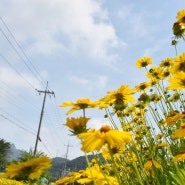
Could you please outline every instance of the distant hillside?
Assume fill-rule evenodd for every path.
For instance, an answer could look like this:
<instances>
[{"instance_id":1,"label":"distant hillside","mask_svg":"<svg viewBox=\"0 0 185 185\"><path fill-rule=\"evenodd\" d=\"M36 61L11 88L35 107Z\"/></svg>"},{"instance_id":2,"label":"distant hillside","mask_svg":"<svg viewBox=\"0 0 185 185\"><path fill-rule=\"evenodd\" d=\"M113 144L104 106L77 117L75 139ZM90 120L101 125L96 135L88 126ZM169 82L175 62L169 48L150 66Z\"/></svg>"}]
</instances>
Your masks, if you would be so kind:
<instances>
[{"instance_id":1,"label":"distant hillside","mask_svg":"<svg viewBox=\"0 0 185 185\"><path fill-rule=\"evenodd\" d=\"M64 158L58 157L52 159L52 167L50 169L50 175L56 178L57 179L58 179L62 176L65 175L69 175L67 174L71 171L77 171L83 169L85 169L87 166L86 160L84 156L83 156L76 158L72 160L65 160ZM92 156L88 156L89 160L93 159L92 158Z\"/></svg>"},{"instance_id":2,"label":"distant hillside","mask_svg":"<svg viewBox=\"0 0 185 185\"><path fill-rule=\"evenodd\" d=\"M70 160L60 157L56 157L52 159L52 166L49 171L50 171L50 175L54 177L55 179L59 179L62 175L68 175L69 171L77 171L81 169L85 169L87 166L86 162L85 157L81 156L81 157L76 158L72 160ZM24 150L16 149L16 148L14 144L11 144L10 147L10 149L7 154L6 159L9 163L10 162L14 160L18 160L20 156L23 151ZM90 159L93 157L89 157Z\"/></svg>"},{"instance_id":3,"label":"distant hillside","mask_svg":"<svg viewBox=\"0 0 185 185\"><path fill-rule=\"evenodd\" d=\"M67 174L71 171L78 171L87 167L86 160L84 156L80 156L72 160L70 160L60 157L56 157L52 159L52 166L49 171L51 176L52 176L56 179L58 179L62 177L60 176L69 175ZM6 159L9 163L10 162L14 160L18 160L20 156L23 151L24 150L16 149L16 148L14 144L11 144L10 147L10 149L7 154ZM88 155L89 160L91 161L92 157L92 155Z\"/></svg>"}]
</instances>

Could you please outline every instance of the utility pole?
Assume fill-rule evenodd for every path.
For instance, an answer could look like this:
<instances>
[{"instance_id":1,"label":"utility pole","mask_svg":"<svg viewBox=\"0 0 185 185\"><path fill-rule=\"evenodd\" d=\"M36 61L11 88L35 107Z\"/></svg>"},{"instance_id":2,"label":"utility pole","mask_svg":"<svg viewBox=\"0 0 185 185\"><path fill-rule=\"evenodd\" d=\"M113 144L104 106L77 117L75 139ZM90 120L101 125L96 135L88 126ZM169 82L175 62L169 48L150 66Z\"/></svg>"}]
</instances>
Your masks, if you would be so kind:
<instances>
[{"instance_id":1,"label":"utility pole","mask_svg":"<svg viewBox=\"0 0 185 185\"><path fill-rule=\"evenodd\" d=\"M63 164L63 170L61 175L62 177L66 175L66 167L68 155L69 147L73 147L69 145L69 144L68 142L67 149L65 157L65 160Z\"/></svg>"},{"instance_id":2,"label":"utility pole","mask_svg":"<svg viewBox=\"0 0 185 185\"><path fill-rule=\"evenodd\" d=\"M42 120L43 116L45 103L46 99L46 95L49 94L55 95L54 94L53 90L52 92L48 90L47 89L48 85L48 81L46 85L46 90L45 91L41 91L36 89L39 93L40 95L40 93L44 93L44 98L41 112L39 124L37 135L35 144L34 155L36 155L37 149L38 141L40 138L40 132Z\"/></svg>"}]
</instances>

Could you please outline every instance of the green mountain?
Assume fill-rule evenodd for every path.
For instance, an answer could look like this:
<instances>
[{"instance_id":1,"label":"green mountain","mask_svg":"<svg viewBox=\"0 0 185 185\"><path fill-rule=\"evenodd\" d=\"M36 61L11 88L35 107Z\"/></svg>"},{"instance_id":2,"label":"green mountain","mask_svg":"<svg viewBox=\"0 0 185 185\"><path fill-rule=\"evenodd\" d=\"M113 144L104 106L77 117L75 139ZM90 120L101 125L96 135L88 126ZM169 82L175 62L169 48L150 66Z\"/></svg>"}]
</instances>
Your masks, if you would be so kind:
<instances>
[{"instance_id":1,"label":"green mountain","mask_svg":"<svg viewBox=\"0 0 185 185\"><path fill-rule=\"evenodd\" d=\"M69 174L69 172L74 171L78 171L82 169L85 169L87 166L86 160L84 156L81 156L72 160L66 160L65 158L57 157L52 159L52 166L49 171L51 176L52 176L56 179L62 178L61 177ZM92 156L90 155L88 157L90 161L92 158Z\"/></svg>"}]
</instances>

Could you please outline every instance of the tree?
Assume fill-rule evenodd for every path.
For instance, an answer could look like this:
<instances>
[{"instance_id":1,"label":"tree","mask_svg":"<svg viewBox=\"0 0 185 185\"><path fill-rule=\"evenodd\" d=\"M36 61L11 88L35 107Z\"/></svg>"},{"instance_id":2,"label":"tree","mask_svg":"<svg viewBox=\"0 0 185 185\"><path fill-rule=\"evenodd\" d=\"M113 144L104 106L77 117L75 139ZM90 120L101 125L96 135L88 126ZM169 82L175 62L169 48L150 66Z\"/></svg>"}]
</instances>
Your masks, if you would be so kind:
<instances>
[{"instance_id":1,"label":"tree","mask_svg":"<svg viewBox=\"0 0 185 185\"><path fill-rule=\"evenodd\" d=\"M27 153L27 151L24 151L22 152L20 158L19 156L19 161L23 161L21 162L26 161L33 158L38 157L42 157L47 155L43 153L45 152L39 151L38 151L35 155L33 150L31 147L30 149Z\"/></svg>"},{"instance_id":2,"label":"tree","mask_svg":"<svg viewBox=\"0 0 185 185\"><path fill-rule=\"evenodd\" d=\"M4 140L5 139L0 139L0 170L4 169L5 168L7 163L6 156L10 148L10 143Z\"/></svg>"}]
</instances>

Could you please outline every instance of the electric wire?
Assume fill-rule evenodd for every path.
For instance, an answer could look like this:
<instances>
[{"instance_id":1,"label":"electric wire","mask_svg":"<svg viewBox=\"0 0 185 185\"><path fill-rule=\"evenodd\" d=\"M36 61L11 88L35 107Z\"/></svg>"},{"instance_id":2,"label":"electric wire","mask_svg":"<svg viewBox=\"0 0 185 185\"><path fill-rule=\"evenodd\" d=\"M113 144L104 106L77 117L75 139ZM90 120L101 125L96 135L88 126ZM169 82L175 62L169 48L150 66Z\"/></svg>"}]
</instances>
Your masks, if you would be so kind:
<instances>
[{"instance_id":1,"label":"electric wire","mask_svg":"<svg viewBox=\"0 0 185 185\"><path fill-rule=\"evenodd\" d=\"M24 127L16 122L12 120L6 116L0 113L0 116L6 120L7 120L11 123L22 129L27 132L35 136L36 136L36 134Z\"/></svg>"},{"instance_id":2,"label":"electric wire","mask_svg":"<svg viewBox=\"0 0 185 185\"><path fill-rule=\"evenodd\" d=\"M46 84L39 74L35 67L33 65L28 57L24 51L21 46L17 41L14 35L9 28L2 18L1 16L0 19L3 24L8 31L11 36L21 52L22 52L23 56L26 58L30 65L31 65L32 69L30 67L22 56L13 44L4 31L0 28L0 30L3 35L11 46L15 52L19 57L21 60L36 79L43 85L45 85ZM31 87L31 88L35 90L34 85L33 85L15 68L1 53L0 56L16 73ZM1 113L1 117L2 117L12 123L25 130L29 131L29 129L27 129L23 126L12 120L6 116L2 114ZM52 110L54 111L57 119L57 123L59 123L59 114L56 113L55 109ZM48 152L51 156L51 154L47 148L45 144L42 145L45 145L45 150L46 148ZM35 135L37 134L31 133Z\"/></svg>"},{"instance_id":3,"label":"electric wire","mask_svg":"<svg viewBox=\"0 0 185 185\"><path fill-rule=\"evenodd\" d=\"M0 110L6 114L7 114L8 117L10 117L18 122L20 126L20 122L23 128L24 127L24 128L27 127L26 129L30 131L31 129L32 131L30 132L35 133L37 132L32 128L27 125L19 120L18 121L18 117L17 119L16 117L12 115L1 107L0 106ZM24 125L25 126L23 126L23 125Z\"/></svg>"},{"instance_id":4,"label":"electric wire","mask_svg":"<svg viewBox=\"0 0 185 185\"><path fill-rule=\"evenodd\" d=\"M43 80L38 72L34 66L31 62L27 55L24 51L21 46L16 39L14 35L10 29L0 15L0 19L3 24L8 31L12 37L14 41L23 54L24 56L27 60L33 69L33 70L31 69L24 59L19 53L10 40L10 38L9 40L6 34L5 34L1 28L0 29L0 30L5 38L6 38L9 43L12 47L13 49L23 62L30 71L41 83L44 87L46 84L47 83L43 81L45 80Z\"/></svg>"},{"instance_id":5,"label":"electric wire","mask_svg":"<svg viewBox=\"0 0 185 185\"><path fill-rule=\"evenodd\" d=\"M3 82L0 79L1 84L0 95L2 98L2 100L6 101L7 104L7 102L13 106L11 107L15 107L16 109L23 110L24 105L25 106L25 102L27 106L28 104L31 110L36 112L40 111L40 108L31 102L28 101L30 100L25 98L27 97L21 96L20 94L16 94L15 96L15 91L12 91L12 89L10 89L8 85L7 85ZM25 112L25 107L24 109Z\"/></svg>"},{"instance_id":6,"label":"electric wire","mask_svg":"<svg viewBox=\"0 0 185 185\"><path fill-rule=\"evenodd\" d=\"M29 86L33 89L35 89L33 85L27 80L23 77L21 73L15 69L15 68L3 55L2 56L0 52L0 57L14 70L28 85L29 83Z\"/></svg>"},{"instance_id":7,"label":"electric wire","mask_svg":"<svg viewBox=\"0 0 185 185\"><path fill-rule=\"evenodd\" d=\"M44 147L50 155L53 159L53 156L47 147L45 143L41 140L41 142Z\"/></svg>"},{"instance_id":8,"label":"electric wire","mask_svg":"<svg viewBox=\"0 0 185 185\"><path fill-rule=\"evenodd\" d=\"M0 113L0 116L6 120L20 128L28 133L30 133L32 135L36 136L36 133L34 133L27 129L21 125L12 120L4 115ZM52 158L53 156L49 150L46 145L40 138L39 136L39 140L50 155Z\"/></svg>"}]
</instances>

